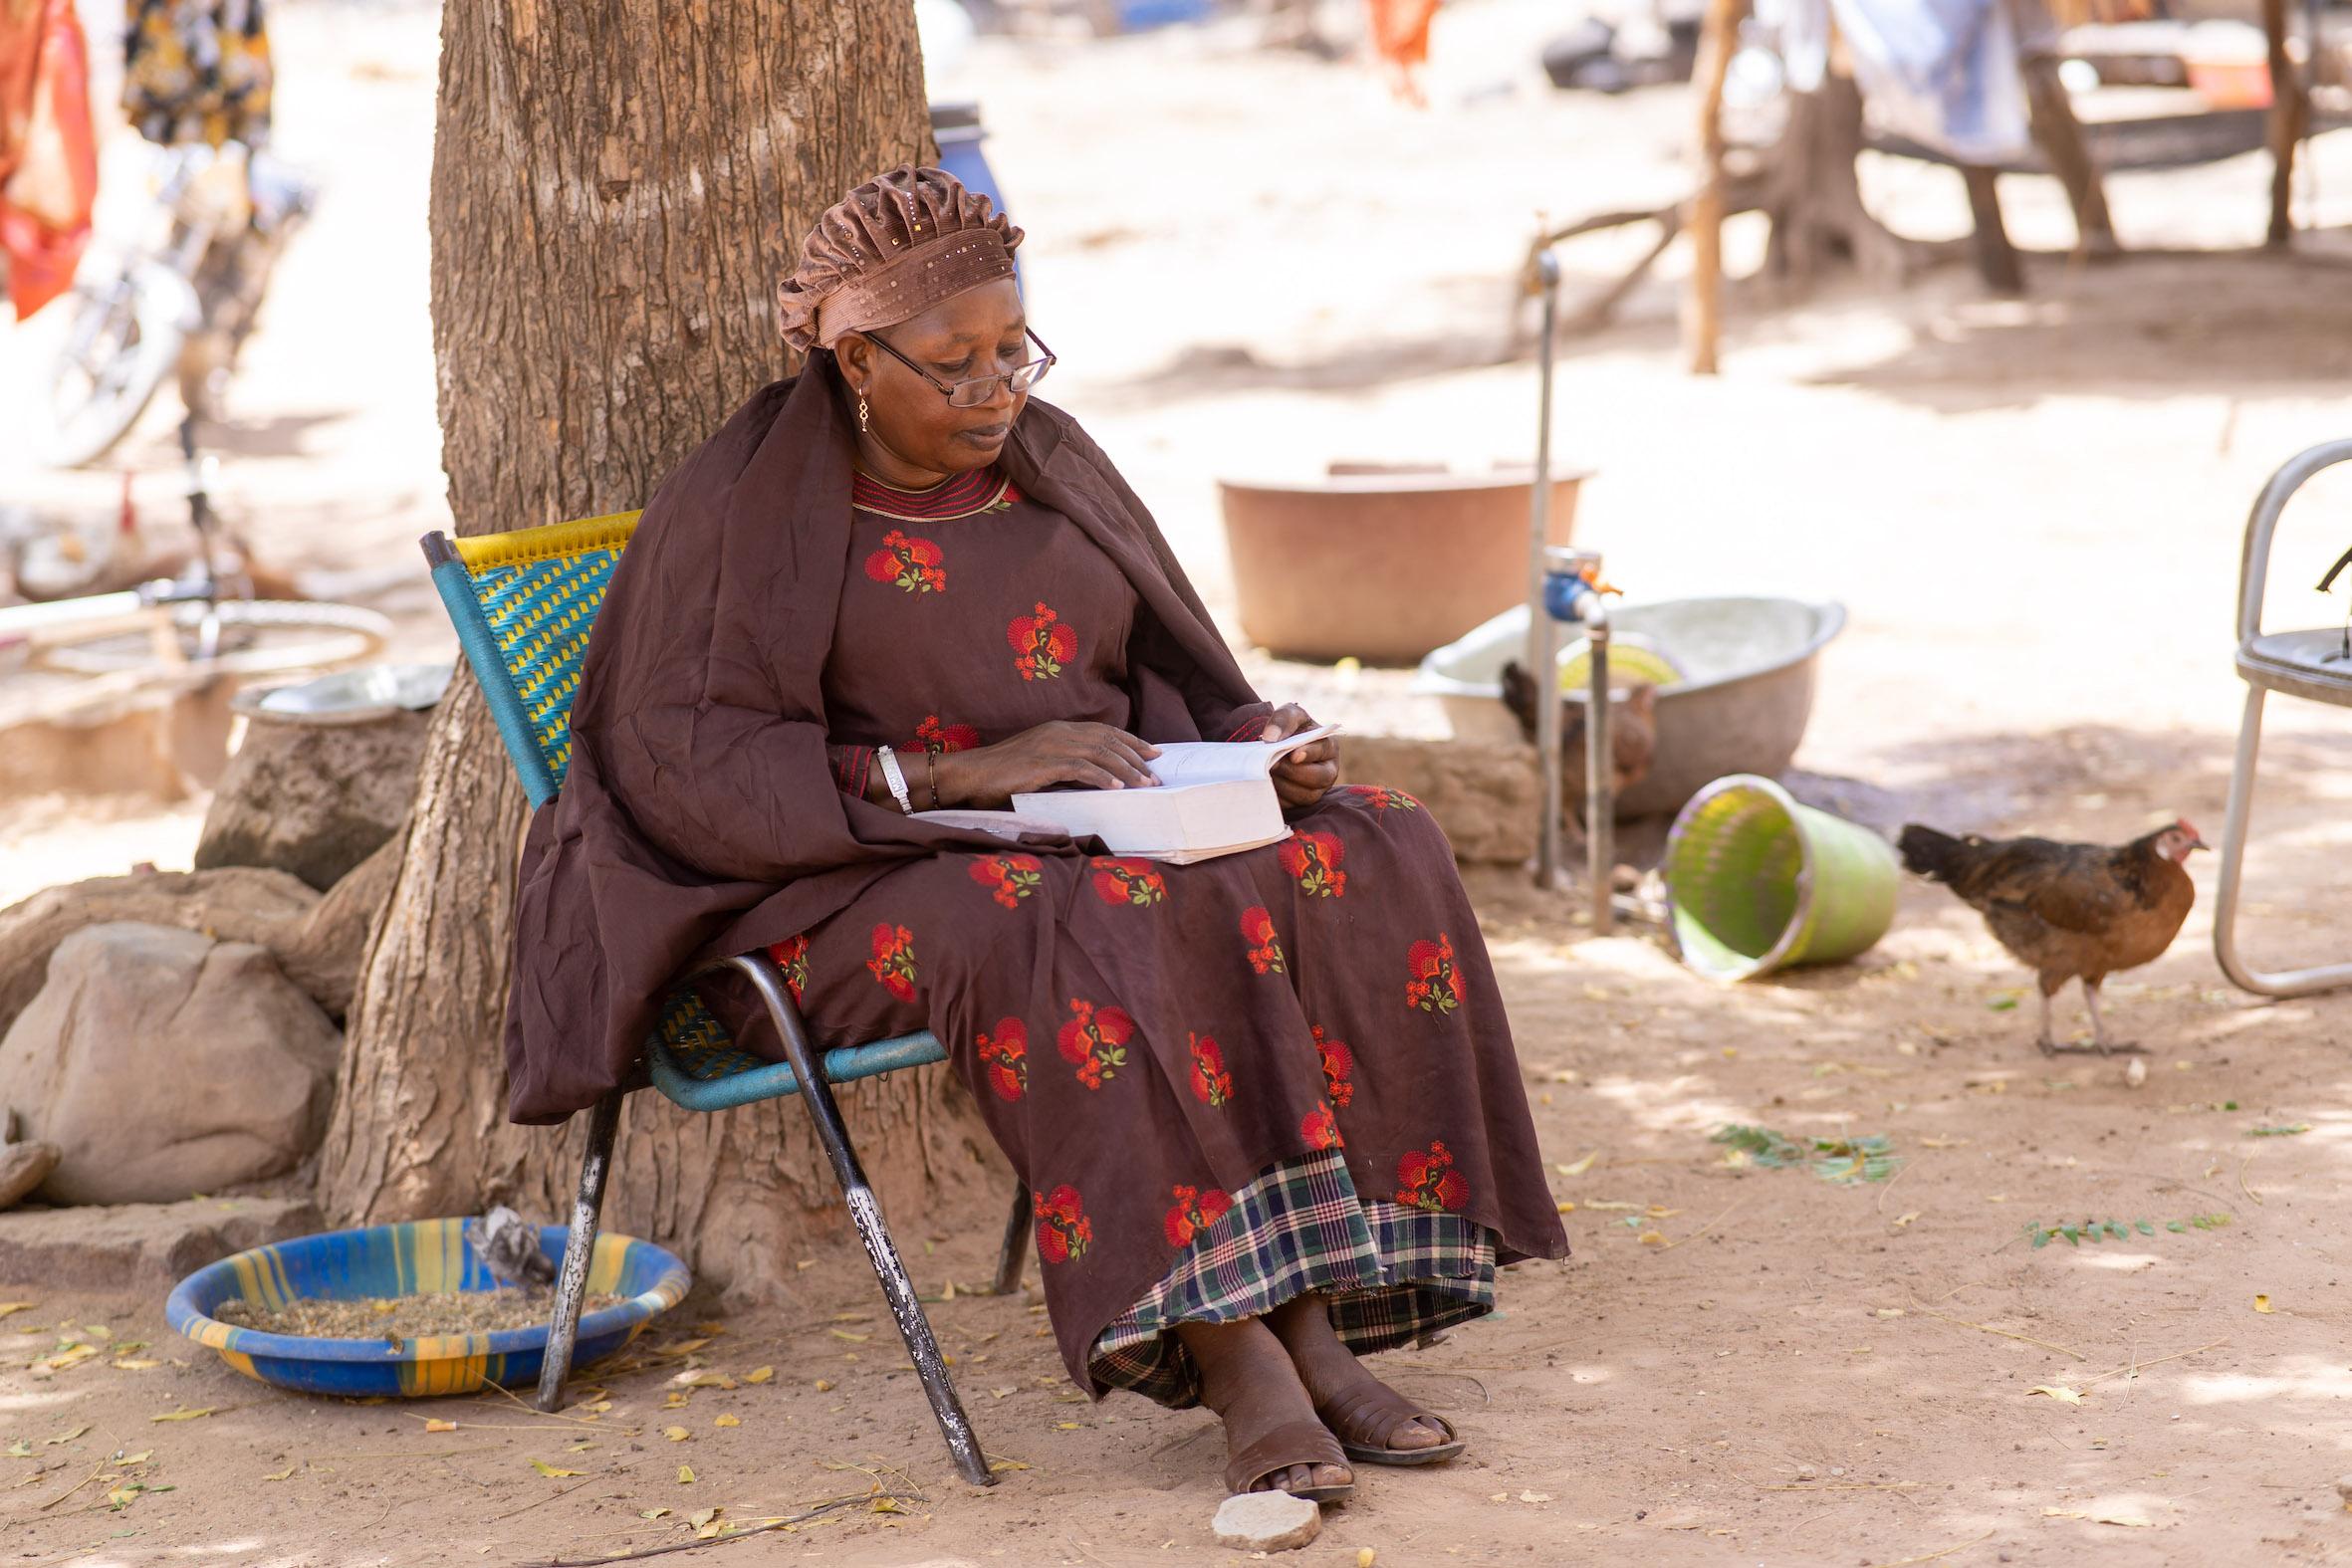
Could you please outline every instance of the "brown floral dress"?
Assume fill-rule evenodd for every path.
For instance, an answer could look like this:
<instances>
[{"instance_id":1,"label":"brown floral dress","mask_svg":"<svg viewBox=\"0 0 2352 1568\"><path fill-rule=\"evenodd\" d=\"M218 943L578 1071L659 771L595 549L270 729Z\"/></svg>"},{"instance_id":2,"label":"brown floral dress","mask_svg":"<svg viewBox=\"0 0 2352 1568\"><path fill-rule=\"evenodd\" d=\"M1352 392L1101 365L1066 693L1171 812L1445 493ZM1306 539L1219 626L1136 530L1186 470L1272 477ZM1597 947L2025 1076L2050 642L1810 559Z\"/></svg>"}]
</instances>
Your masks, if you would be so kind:
<instances>
[{"instance_id":1,"label":"brown floral dress","mask_svg":"<svg viewBox=\"0 0 2352 1568\"><path fill-rule=\"evenodd\" d=\"M1173 1405L1197 1399L1197 1375L1168 1326L1253 1316L1308 1288L1329 1291L1338 1332L1359 1352L1405 1343L1492 1309L1497 1260L1564 1254L1502 1006L1444 834L1410 795L1356 784L1293 816L1287 843L1180 867L1130 858L948 852L893 870L835 916L774 950L823 1047L929 1027L946 1045L1003 1150L1035 1195L1044 1287L1064 1362L1090 1391L1127 1387ZM1139 606L1123 573L1076 527L988 469L911 496L857 477L851 555L823 683L837 783L861 791L876 744L894 747L921 802L925 755L991 744L1053 719L1129 723L1127 648Z\"/></svg>"}]
</instances>

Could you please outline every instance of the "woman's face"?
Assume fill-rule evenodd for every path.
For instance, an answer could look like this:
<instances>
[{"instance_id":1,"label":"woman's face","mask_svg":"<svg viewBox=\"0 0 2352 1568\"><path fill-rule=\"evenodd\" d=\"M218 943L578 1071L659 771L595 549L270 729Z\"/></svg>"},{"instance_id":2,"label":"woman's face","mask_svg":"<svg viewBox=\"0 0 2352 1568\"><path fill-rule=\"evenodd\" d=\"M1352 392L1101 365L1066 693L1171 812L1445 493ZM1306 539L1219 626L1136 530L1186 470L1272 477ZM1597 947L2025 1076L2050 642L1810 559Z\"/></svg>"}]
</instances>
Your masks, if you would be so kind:
<instances>
[{"instance_id":1,"label":"woman's face","mask_svg":"<svg viewBox=\"0 0 2352 1568\"><path fill-rule=\"evenodd\" d=\"M865 396L870 414L866 437L908 466L930 473L951 474L984 466L997 458L1026 399L998 380L985 403L957 408L939 388L868 339L877 336L945 384L1008 373L1031 357L1022 303L1014 280L1002 279L967 291L902 324L868 334L845 334L835 345L836 357L854 395Z\"/></svg>"}]
</instances>

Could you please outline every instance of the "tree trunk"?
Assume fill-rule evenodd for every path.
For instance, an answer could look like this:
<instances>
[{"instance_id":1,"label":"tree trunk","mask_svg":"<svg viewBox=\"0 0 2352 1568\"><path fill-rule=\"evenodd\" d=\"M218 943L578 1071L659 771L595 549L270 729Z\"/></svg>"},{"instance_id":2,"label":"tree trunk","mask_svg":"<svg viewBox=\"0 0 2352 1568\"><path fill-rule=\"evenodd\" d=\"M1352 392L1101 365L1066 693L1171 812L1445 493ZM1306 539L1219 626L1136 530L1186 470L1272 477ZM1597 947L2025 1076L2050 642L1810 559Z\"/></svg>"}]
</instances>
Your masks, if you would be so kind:
<instances>
[{"instance_id":1,"label":"tree trunk","mask_svg":"<svg viewBox=\"0 0 2352 1568\"><path fill-rule=\"evenodd\" d=\"M459 534L494 532L633 508L756 387L786 372L773 296L813 218L857 181L932 153L911 5L904 0L747 0L726 7L612 0L555 10L540 0L477 0L445 9L431 209L433 319L445 465ZM462 676L436 715L395 890L371 937L357 990L337 1109L322 1162L321 1200L338 1221L362 1224L475 1211L503 1200L540 1219L558 1216L575 1179L586 1117L564 1130L508 1125L500 1047L524 799L476 687ZM625 1118L605 1219L610 1230L661 1238L738 1296L774 1292L811 1229L837 1225L831 1180L797 1101L696 1117L639 1094ZM976 1175L991 1154L954 1081L934 1067L845 1089L841 1104L885 1201L908 1213L930 1177Z\"/></svg>"},{"instance_id":2,"label":"tree trunk","mask_svg":"<svg viewBox=\"0 0 2352 1568\"><path fill-rule=\"evenodd\" d=\"M1790 93L1787 120L1767 163L1768 190L1764 204L1772 222L1767 245L1767 271L1801 290L1838 262L1851 262L1868 278L1885 285L1901 284L1909 269L1911 246L1878 223L1866 210L1859 191L1856 161L1864 146L1862 98L1854 80L1832 68L1814 93Z\"/></svg>"}]
</instances>

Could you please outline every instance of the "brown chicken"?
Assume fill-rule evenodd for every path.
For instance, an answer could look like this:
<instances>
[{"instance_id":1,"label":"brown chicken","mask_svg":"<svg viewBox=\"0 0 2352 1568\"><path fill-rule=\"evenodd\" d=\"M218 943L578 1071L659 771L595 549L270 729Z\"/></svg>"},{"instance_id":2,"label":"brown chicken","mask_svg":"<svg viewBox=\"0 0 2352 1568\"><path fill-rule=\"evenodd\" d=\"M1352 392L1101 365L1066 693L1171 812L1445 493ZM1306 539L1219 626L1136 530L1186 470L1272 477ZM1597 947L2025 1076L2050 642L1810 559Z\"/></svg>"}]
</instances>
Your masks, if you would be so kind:
<instances>
[{"instance_id":1,"label":"brown chicken","mask_svg":"<svg viewBox=\"0 0 2352 1568\"><path fill-rule=\"evenodd\" d=\"M2081 979L2097 1051L2135 1048L2109 1039L2099 1009L2100 987L2109 975L2151 963L2170 947L2193 905L2196 891L2182 864L2192 851L2209 847L2186 818L2119 847L2061 843L2030 837L2001 840L1953 836L1916 824L1903 827L1898 844L1908 869L1946 885L1980 913L2002 948L2037 971L2041 1007L2037 1044L2045 1055L2058 1051L2051 1029L2051 999L2070 979Z\"/></svg>"},{"instance_id":2,"label":"brown chicken","mask_svg":"<svg viewBox=\"0 0 2352 1568\"><path fill-rule=\"evenodd\" d=\"M1622 687L1622 696L1613 699L1608 741L1612 765L1612 790L1619 793L1647 778L1656 752L1656 688L1645 682ZM1563 770L1564 800L1571 813L1581 810L1586 790L1584 701L1561 698L1561 751L1569 766ZM1517 720L1525 739L1534 741L1537 716L1535 684L1523 666L1513 660L1502 671L1503 700Z\"/></svg>"}]
</instances>

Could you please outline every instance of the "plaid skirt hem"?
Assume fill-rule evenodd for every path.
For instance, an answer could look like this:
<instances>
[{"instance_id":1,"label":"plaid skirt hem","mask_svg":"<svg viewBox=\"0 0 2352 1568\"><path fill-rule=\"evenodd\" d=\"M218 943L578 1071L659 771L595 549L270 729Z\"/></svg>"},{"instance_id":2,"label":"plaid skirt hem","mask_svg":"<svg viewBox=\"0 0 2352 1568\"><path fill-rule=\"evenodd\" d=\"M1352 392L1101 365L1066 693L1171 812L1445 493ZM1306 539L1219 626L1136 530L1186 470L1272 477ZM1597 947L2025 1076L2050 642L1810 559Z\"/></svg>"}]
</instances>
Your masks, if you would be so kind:
<instances>
[{"instance_id":1,"label":"plaid skirt hem","mask_svg":"<svg viewBox=\"0 0 2352 1568\"><path fill-rule=\"evenodd\" d=\"M1337 1337L1358 1355L1398 1347L1492 1311L1495 1302L1496 1246L1493 1232L1459 1216L1360 1198L1338 1153L1324 1152L1278 1164L1234 1196L1233 1207L1191 1243L1151 1291L1103 1330L1089 1351L1088 1369L1097 1391L1123 1388L1175 1409L1200 1402L1199 1370L1171 1329L1180 1321L1227 1322L1258 1316L1308 1290L1325 1292Z\"/></svg>"}]
</instances>

